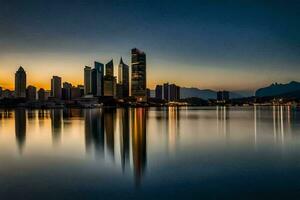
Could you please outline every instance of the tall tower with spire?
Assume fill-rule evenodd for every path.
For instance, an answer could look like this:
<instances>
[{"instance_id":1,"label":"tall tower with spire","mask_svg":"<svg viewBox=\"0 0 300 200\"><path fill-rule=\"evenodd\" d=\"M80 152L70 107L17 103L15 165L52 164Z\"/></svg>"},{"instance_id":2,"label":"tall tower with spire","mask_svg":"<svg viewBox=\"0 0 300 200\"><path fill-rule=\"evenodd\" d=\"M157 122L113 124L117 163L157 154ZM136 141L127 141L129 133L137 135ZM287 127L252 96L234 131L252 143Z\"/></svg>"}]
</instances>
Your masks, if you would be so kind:
<instances>
[{"instance_id":1,"label":"tall tower with spire","mask_svg":"<svg viewBox=\"0 0 300 200\"><path fill-rule=\"evenodd\" d=\"M121 56L120 62L118 68L118 84L120 84L121 85L122 97L128 97L129 95L129 66L124 63Z\"/></svg>"},{"instance_id":2,"label":"tall tower with spire","mask_svg":"<svg viewBox=\"0 0 300 200\"><path fill-rule=\"evenodd\" d=\"M21 65L15 74L15 96L19 98L25 98L26 96L26 73L22 66Z\"/></svg>"}]
</instances>

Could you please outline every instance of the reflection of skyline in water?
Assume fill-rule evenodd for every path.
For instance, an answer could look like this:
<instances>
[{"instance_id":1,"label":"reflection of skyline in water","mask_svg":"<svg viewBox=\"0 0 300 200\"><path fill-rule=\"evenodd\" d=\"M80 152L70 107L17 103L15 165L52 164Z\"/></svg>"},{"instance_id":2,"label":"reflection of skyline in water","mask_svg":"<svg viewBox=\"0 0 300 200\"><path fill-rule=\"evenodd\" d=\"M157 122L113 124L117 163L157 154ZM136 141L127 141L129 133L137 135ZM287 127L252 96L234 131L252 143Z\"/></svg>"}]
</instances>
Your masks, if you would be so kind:
<instances>
[{"instance_id":1,"label":"reflection of skyline in water","mask_svg":"<svg viewBox=\"0 0 300 200\"><path fill-rule=\"evenodd\" d=\"M29 136L31 132L27 133L26 139L26 127L29 132L35 124L40 125L36 128L49 126L51 129L52 142L55 143L61 141L62 136L66 131L71 129L74 125L83 127L84 134L82 134L84 141L84 146L86 150L86 154L94 153L95 157L101 158L105 160L113 160L112 164L120 169L123 173L131 171L137 186L141 185L147 166L149 148L154 148L148 143L154 139L147 140L153 133L149 132L149 128L153 123L149 125L150 120L155 120L157 126L166 127L161 129L162 134L158 133L157 137L166 138L160 142L167 148L168 152L176 156L180 135L180 145L187 140L186 131L184 123L193 121L194 125L202 120L213 123L210 130L218 130L217 138L224 138L228 141L235 141L238 131L241 135L249 133L249 137L241 138L248 141L253 149L262 146L266 141L277 145L285 145L287 141L298 136L300 121L299 114L290 107L286 106L261 107L256 106L247 108L243 112L242 121L239 121L239 116L234 108L218 107L214 110L212 109L208 112L201 110L200 111L194 110L188 115L193 119L185 118L187 111L180 108L173 107L166 109L162 108L155 110L155 115L151 114L148 118L148 109L141 108L129 109L86 109L82 110L78 109L62 110L58 109L48 110L33 110L17 109L13 111L0 111L0 126L6 120L10 119L15 122L15 138L18 149L22 152L30 146ZM206 127L201 127L202 133L209 137L213 133L203 131ZM64 136L64 140L68 141L68 136ZM79 128L76 134L81 135ZM244 127L242 123L248 123Z\"/></svg>"}]
</instances>

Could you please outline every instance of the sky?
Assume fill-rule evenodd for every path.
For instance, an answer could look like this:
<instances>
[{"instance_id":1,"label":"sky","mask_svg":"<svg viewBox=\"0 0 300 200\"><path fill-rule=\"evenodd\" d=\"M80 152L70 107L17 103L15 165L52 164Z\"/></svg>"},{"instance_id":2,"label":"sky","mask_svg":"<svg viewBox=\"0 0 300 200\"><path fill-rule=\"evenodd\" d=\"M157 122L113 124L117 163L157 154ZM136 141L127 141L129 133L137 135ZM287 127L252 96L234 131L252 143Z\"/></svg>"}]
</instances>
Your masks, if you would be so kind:
<instances>
[{"instance_id":1,"label":"sky","mask_svg":"<svg viewBox=\"0 0 300 200\"><path fill-rule=\"evenodd\" d=\"M77 0L67 1L60 0L34 1L0 0L0 86L13 89L14 85L14 74L20 64L26 70L29 84L50 89L50 80L53 75L61 76L63 80L75 84L83 84L83 69L85 65L92 66L95 60L105 63L114 58L115 74L121 55L126 63L130 65L130 49L137 47L147 54L147 82L149 88L154 88L156 84L167 82L175 83L183 87L193 87L217 90L221 89L250 92L274 82L286 83L294 80L300 82L300 1L263 1L234 1L156 0L100 0L96 1L90 0L81 1Z\"/></svg>"}]
</instances>

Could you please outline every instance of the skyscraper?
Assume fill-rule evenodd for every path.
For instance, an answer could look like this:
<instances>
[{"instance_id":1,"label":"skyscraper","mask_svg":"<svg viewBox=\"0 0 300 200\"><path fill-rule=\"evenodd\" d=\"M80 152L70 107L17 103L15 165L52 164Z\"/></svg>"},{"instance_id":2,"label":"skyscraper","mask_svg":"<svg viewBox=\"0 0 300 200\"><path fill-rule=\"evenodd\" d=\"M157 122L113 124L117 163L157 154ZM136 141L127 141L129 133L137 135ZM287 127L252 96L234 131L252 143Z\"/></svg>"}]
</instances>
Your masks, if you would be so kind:
<instances>
[{"instance_id":1,"label":"skyscraper","mask_svg":"<svg viewBox=\"0 0 300 200\"><path fill-rule=\"evenodd\" d=\"M92 94L95 96L103 96L103 83L104 69L104 65L102 63L96 62L95 61L95 66L93 70L92 71Z\"/></svg>"},{"instance_id":2,"label":"skyscraper","mask_svg":"<svg viewBox=\"0 0 300 200\"><path fill-rule=\"evenodd\" d=\"M118 84L121 84L121 89L122 97L128 97L129 95L129 66L125 64L121 57L118 69Z\"/></svg>"},{"instance_id":3,"label":"skyscraper","mask_svg":"<svg viewBox=\"0 0 300 200\"><path fill-rule=\"evenodd\" d=\"M147 101L146 92L146 87L147 89L146 82L146 57L145 53L135 48L131 50L132 58L131 60L132 64L131 84L131 96L137 98L137 101L142 102L143 102Z\"/></svg>"},{"instance_id":4,"label":"skyscraper","mask_svg":"<svg viewBox=\"0 0 300 200\"><path fill-rule=\"evenodd\" d=\"M105 72L106 70L105 75L108 76L114 76L114 69L113 60L109 61L105 66Z\"/></svg>"},{"instance_id":5,"label":"skyscraper","mask_svg":"<svg viewBox=\"0 0 300 200\"><path fill-rule=\"evenodd\" d=\"M169 83L164 83L163 86L163 99L169 101Z\"/></svg>"},{"instance_id":6,"label":"skyscraper","mask_svg":"<svg viewBox=\"0 0 300 200\"><path fill-rule=\"evenodd\" d=\"M20 97L25 98L26 96L26 73L22 66L21 65L15 74L15 95L16 97Z\"/></svg>"},{"instance_id":7,"label":"skyscraper","mask_svg":"<svg viewBox=\"0 0 300 200\"><path fill-rule=\"evenodd\" d=\"M174 84L170 84L169 87L169 100L171 101L175 101L180 99L180 87Z\"/></svg>"},{"instance_id":8,"label":"skyscraper","mask_svg":"<svg viewBox=\"0 0 300 200\"><path fill-rule=\"evenodd\" d=\"M157 85L155 89L155 98L161 100L162 98L162 85Z\"/></svg>"},{"instance_id":9,"label":"skyscraper","mask_svg":"<svg viewBox=\"0 0 300 200\"><path fill-rule=\"evenodd\" d=\"M116 97L116 77L114 77L114 69L113 60L110 60L105 66L106 70L104 78L104 96L111 96Z\"/></svg>"},{"instance_id":10,"label":"skyscraper","mask_svg":"<svg viewBox=\"0 0 300 200\"><path fill-rule=\"evenodd\" d=\"M85 66L84 71L84 94L87 95L92 93L91 85L92 75L92 71L91 67L87 66Z\"/></svg>"},{"instance_id":11,"label":"skyscraper","mask_svg":"<svg viewBox=\"0 0 300 200\"><path fill-rule=\"evenodd\" d=\"M62 82L61 77L56 76L52 76L54 77L51 80L51 96L58 99L61 99L62 95L61 80Z\"/></svg>"}]
</instances>

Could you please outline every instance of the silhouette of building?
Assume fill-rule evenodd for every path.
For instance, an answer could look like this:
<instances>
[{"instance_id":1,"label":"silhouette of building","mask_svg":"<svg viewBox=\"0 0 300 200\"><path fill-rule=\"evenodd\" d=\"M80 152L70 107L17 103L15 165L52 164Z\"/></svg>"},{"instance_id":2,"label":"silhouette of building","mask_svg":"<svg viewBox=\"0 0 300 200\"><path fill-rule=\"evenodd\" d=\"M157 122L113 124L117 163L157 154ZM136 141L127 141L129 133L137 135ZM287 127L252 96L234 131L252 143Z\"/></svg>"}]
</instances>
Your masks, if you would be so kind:
<instances>
[{"instance_id":1,"label":"silhouette of building","mask_svg":"<svg viewBox=\"0 0 300 200\"><path fill-rule=\"evenodd\" d=\"M95 96L103 96L103 85L104 69L104 65L101 63L97 62L93 63L95 64L94 69L92 71L92 94Z\"/></svg>"},{"instance_id":2,"label":"silhouette of building","mask_svg":"<svg viewBox=\"0 0 300 200\"><path fill-rule=\"evenodd\" d=\"M129 97L129 66L125 64L121 57L120 62L118 68L118 84L120 84L122 86L120 91L122 91L119 93L123 93L121 95L121 98L124 98Z\"/></svg>"},{"instance_id":3,"label":"silhouette of building","mask_svg":"<svg viewBox=\"0 0 300 200\"><path fill-rule=\"evenodd\" d=\"M145 53L135 48L131 50L132 60L131 58L132 65L131 84L131 96L135 97L139 102L146 102L147 100L146 87L147 89L146 82L147 84L146 75L146 57Z\"/></svg>"},{"instance_id":4,"label":"silhouette of building","mask_svg":"<svg viewBox=\"0 0 300 200\"><path fill-rule=\"evenodd\" d=\"M39 101L43 101L47 100L46 97L46 93L44 89L42 88L41 87L38 91L38 99Z\"/></svg>"},{"instance_id":5,"label":"silhouette of building","mask_svg":"<svg viewBox=\"0 0 300 200\"><path fill-rule=\"evenodd\" d=\"M155 98L161 100L162 98L162 85L156 85L155 92Z\"/></svg>"},{"instance_id":6,"label":"silhouette of building","mask_svg":"<svg viewBox=\"0 0 300 200\"><path fill-rule=\"evenodd\" d=\"M180 87L174 84L170 84L169 87L169 100L171 101L175 101L180 99Z\"/></svg>"},{"instance_id":7,"label":"silhouette of building","mask_svg":"<svg viewBox=\"0 0 300 200\"><path fill-rule=\"evenodd\" d=\"M30 86L27 87L26 92L26 97L27 99L32 101L36 100L36 87L30 85Z\"/></svg>"},{"instance_id":8,"label":"silhouette of building","mask_svg":"<svg viewBox=\"0 0 300 200\"><path fill-rule=\"evenodd\" d=\"M221 102L225 102L229 100L230 98L229 91L218 91L217 94L217 101Z\"/></svg>"},{"instance_id":9,"label":"silhouette of building","mask_svg":"<svg viewBox=\"0 0 300 200\"><path fill-rule=\"evenodd\" d=\"M163 99L167 101L169 101L169 83L164 83L163 86Z\"/></svg>"},{"instance_id":10,"label":"silhouette of building","mask_svg":"<svg viewBox=\"0 0 300 200\"><path fill-rule=\"evenodd\" d=\"M25 98L26 96L26 73L22 66L21 65L15 74L15 97L20 98Z\"/></svg>"},{"instance_id":11,"label":"silhouette of building","mask_svg":"<svg viewBox=\"0 0 300 200\"><path fill-rule=\"evenodd\" d=\"M0 99L2 96L2 87L0 87Z\"/></svg>"},{"instance_id":12,"label":"silhouette of building","mask_svg":"<svg viewBox=\"0 0 300 200\"><path fill-rule=\"evenodd\" d=\"M180 87L174 84L164 83L163 86L163 99L169 101L176 101L180 99Z\"/></svg>"},{"instance_id":13,"label":"silhouette of building","mask_svg":"<svg viewBox=\"0 0 300 200\"><path fill-rule=\"evenodd\" d=\"M71 94L72 84L67 82L65 82L63 83L62 94L62 99L65 100L71 100Z\"/></svg>"},{"instance_id":14,"label":"silhouette of building","mask_svg":"<svg viewBox=\"0 0 300 200\"><path fill-rule=\"evenodd\" d=\"M91 87L92 79L92 71L91 67L87 66L85 66L84 71L84 94L87 95L92 93L92 85Z\"/></svg>"},{"instance_id":15,"label":"silhouette of building","mask_svg":"<svg viewBox=\"0 0 300 200\"><path fill-rule=\"evenodd\" d=\"M51 80L51 96L54 98L60 99L62 98L62 94L61 81L62 83L61 77L56 76L52 76L54 77Z\"/></svg>"},{"instance_id":16,"label":"silhouette of building","mask_svg":"<svg viewBox=\"0 0 300 200\"><path fill-rule=\"evenodd\" d=\"M76 86L78 87L72 87L71 90L71 97L72 101L74 99L80 98L83 94L82 95L82 90L80 86Z\"/></svg>"}]
</instances>

